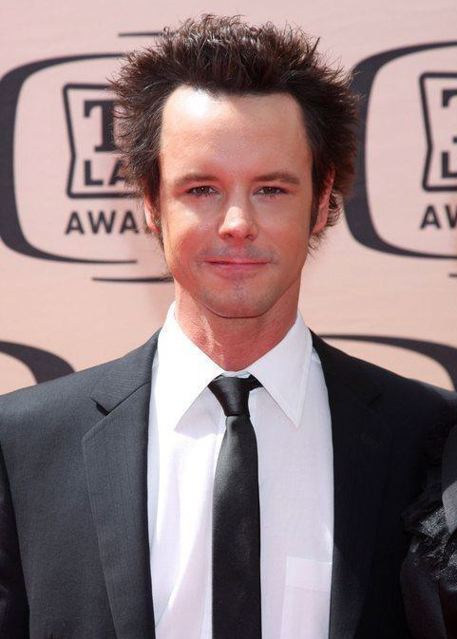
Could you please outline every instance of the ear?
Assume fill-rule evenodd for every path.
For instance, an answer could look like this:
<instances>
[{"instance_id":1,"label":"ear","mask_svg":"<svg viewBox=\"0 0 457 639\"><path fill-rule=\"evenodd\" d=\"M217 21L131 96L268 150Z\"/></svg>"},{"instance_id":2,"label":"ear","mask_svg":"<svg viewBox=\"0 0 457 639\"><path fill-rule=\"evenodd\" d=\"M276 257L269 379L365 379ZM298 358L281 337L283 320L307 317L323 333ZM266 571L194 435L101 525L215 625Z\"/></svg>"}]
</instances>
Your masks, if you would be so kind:
<instances>
[{"instance_id":1,"label":"ear","mask_svg":"<svg viewBox=\"0 0 457 639\"><path fill-rule=\"evenodd\" d=\"M151 199L146 195L143 200L145 218L147 227L154 234L160 236L161 233L159 213L156 206L152 203Z\"/></svg>"},{"instance_id":2,"label":"ear","mask_svg":"<svg viewBox=\"0 0 457 639\"><path fill-rule=\"evenodd\" d=\"M328 221L330 196L333 188L335 173L333 167L329 172L326 179L324 189L320 196L316 218L313 228L311 230L311 235L317 235L324 229Z\"/></svg>"}]
</instances>

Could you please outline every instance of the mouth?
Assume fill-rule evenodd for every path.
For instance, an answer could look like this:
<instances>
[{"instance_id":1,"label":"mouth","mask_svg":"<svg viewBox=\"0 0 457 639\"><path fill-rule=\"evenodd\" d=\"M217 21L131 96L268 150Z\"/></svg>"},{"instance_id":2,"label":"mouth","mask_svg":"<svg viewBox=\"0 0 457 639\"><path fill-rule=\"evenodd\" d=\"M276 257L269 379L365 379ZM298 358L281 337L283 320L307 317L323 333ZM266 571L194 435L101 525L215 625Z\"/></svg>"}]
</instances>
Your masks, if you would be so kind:
<instances>
[{"instance_id":1,"label":"mouth","mask_svg":"<svg viewBox=\"0 0 457 639\"><path fill-rule=\"evenodd\" d=\"M222 258L208 258L204 260L204 264L210 268L215 272L228 276L233 275L243 275L257 272L269 264L271 262L265 259L239 258L235 257L231 258L226 257Z\"/></svg>"},{"instance_id":2,"label":"mouth","mask_svg":"<svg viewBox=\"0 0 457 639\"><path fill-rule=\"evenodd\" d=\"M211 264L222 265L259 265L268 263L268 261L266 260L243 258L209 258L205 261Z\"/></svg>"}]
</instances>

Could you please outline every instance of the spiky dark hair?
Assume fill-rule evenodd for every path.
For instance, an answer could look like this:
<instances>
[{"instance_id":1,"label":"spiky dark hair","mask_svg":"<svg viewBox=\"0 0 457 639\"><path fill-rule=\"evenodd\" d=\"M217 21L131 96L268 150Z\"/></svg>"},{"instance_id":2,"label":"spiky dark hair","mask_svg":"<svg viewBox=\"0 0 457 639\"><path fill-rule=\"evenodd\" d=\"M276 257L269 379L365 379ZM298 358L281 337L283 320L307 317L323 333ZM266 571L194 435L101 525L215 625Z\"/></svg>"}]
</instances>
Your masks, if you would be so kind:
<instances>
[{"instance_id":1,"label":"spiky dark hair","mask_svg":"<svg viewBox=\"0 0 457 639\"><path fill-rule=\"evenodd\" d=\"M341 196L347 195L353 179L355 150L356 98L349 88L350 76L341 69L329 66L317 51L318 40L309 37L299 28L286 27L280 28L270 23L257 26L249 25L238 16L230 17L205 15L198 19L189 19L176 30L165 29L153 46L129 55L117 78L111 82L118 99L119 133L118 143L123 153L127 180L140 192L156 203L160 185L159 147L163 105L177 87L184 85L206 90L214 94L253 95L285 93L294 97L300 105L313 159L312 177L315 202L323 191L330 174L334 172L334 183L330 199L328 227L339 217Z\"/></svg>"}]
</instances>

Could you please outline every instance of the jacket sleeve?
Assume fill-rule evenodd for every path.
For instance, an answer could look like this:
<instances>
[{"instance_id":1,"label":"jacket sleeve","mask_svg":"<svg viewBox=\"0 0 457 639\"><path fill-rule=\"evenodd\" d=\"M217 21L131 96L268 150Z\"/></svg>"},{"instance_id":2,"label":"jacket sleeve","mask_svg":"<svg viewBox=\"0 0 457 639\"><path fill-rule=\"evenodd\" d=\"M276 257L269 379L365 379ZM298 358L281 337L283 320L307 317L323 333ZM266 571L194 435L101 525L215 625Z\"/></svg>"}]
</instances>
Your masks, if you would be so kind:
<instances>
[{"instance_id":1,"label":"jacket sleeve","mask_svg":"<svg viewBox=\"0 0 457 639\"><path fill-rule=\"evenodd\" d=\"M3 455L0 448L0 638L5 639L29 639L29 616L27 599L20 556L15 519L4 460Z\"/></svg>"}]
</instances>

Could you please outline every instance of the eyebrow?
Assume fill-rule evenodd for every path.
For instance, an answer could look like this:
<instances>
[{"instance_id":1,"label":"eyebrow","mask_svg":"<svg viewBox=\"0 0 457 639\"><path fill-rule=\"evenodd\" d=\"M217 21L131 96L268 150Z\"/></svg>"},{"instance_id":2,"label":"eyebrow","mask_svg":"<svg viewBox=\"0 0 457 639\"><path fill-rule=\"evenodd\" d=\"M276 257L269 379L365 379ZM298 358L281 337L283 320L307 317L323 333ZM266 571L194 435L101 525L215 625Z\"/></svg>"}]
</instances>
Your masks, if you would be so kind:
<instances>
[{"instance_id":1,"label":"eyebrow","mask_svg":"<svg viewBox=\"0 0 457 639\"><path fill-rule=\"evenodd\" d=\"M299 177L293 174L286 171L276 171L270 173L259 176L255 178L255 181L260 182L264 182L277 181L295 185L299 185L300 181Z\"/></svg>"},{"instance_id":2,"label":"eyebrow","mask_svg":"<svg viewBox=\"0 0 457 639\"><path fill-rule=\"evenodd\" d=\"M203 174L191 172L179 177L174 184L178 187L182 186L190 182L200 182L205 181L212 182L218 180L215 176L208 174Z\"/></svg>"},{"instance_id":3,"label":"eyebrow","mask_svg":"<svg viewBox=\"0 0 457 639\"><path fill-rule=\"evenodd\" d=\"M296 185L300 185L300 180L298 176L286 171L276 171L255 177L254 182L271 182L276 181ZM210 174L203 174L194 172L190 172L182 176L176 180L176 186L180 187L190 182L202 182L206 181L211 182L217 181L217 177Z\"/></svg>"}]
</instances>

